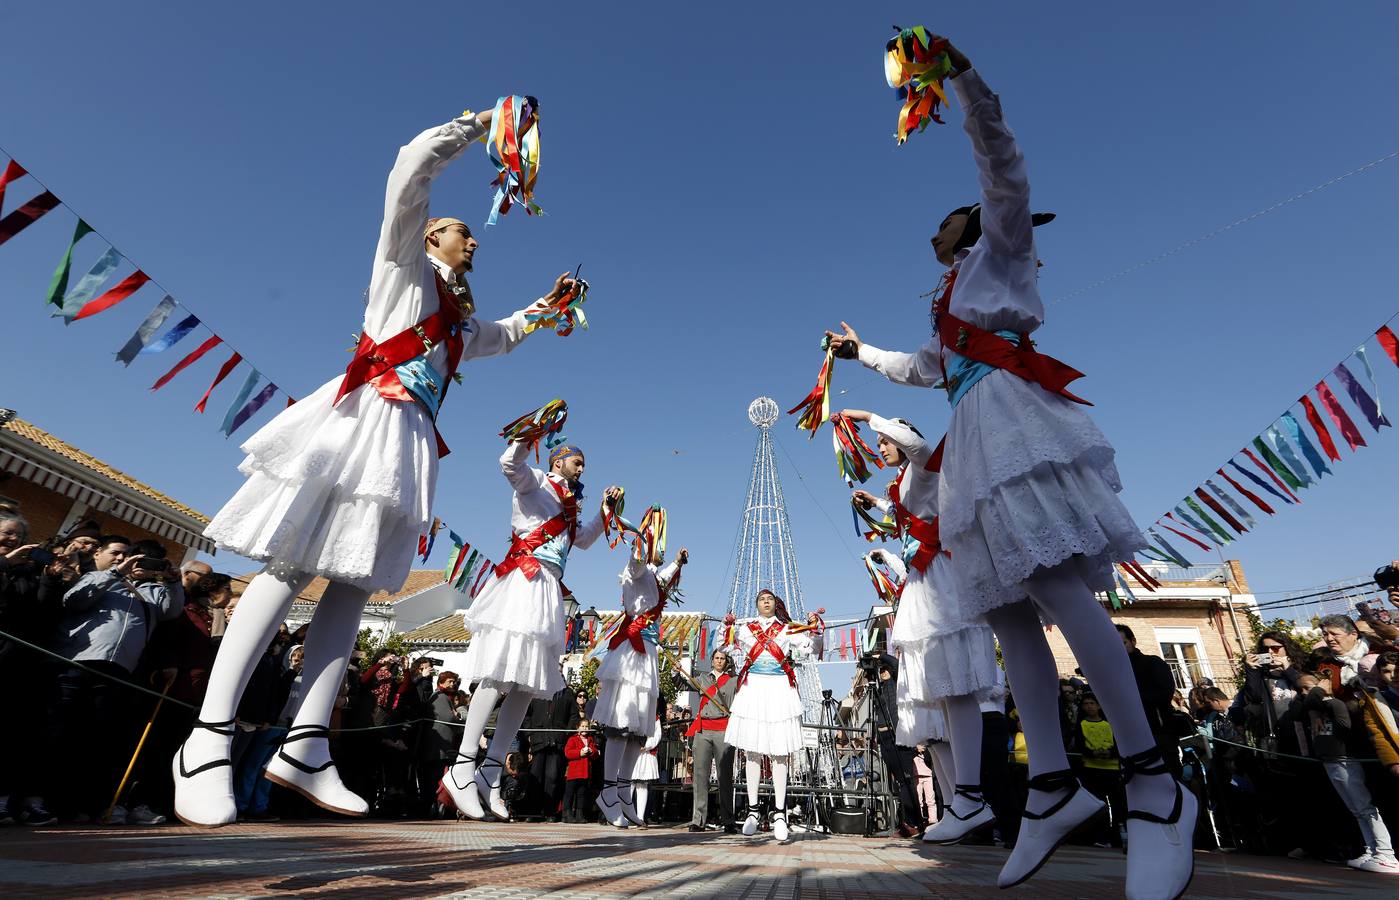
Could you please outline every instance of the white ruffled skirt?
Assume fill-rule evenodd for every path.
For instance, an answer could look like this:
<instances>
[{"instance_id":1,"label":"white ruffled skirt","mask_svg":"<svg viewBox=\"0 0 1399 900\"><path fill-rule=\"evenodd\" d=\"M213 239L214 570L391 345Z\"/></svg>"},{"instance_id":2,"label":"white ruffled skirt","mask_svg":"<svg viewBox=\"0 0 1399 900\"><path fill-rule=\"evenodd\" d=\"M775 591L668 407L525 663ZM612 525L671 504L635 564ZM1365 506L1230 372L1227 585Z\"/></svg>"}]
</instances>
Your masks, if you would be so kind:
<instances>
[{"instance_id":1,"label":"white ruffled skirt","mask_svg":"<svg viewBox=\"0 0 1399 900\"><path fill-rule=\"evenodd\" d=\"M275 571L311 573L373 591L396 591L403 585L414 558L417 538L428 526L438 464L434 425L418 403L386 401L371 385L363 385L346 396L338 407L331 406L343 377L338 377L280 413L241 445L247 456L238 468L248 479L207 525L204 534L223 550L264 562Z\"/></svg>"},{"instance_id":2,"label":"white ruffled skirt","mask_svg":"<svg viewBox=\"0 0 1399 900\"><path fill-rule=\"evenodd\" d=\"M1129 558L1147 543L1117 495L1121 489L1112 448L1083 407L1000 369L985 376L968 391L952 414L939 483L940 535L955 562L956 589L952 595L963 619L972 620L995 608L1026 598L1021 584L1034 572L1070 560L1094 591L1112 587L1112 564Z\"/></svg>"},{"instance_id":3,"label":"white ruffled skirt","mask_svg":"<svg viewBox=\"0 0 1399 900\"><path fill-rule=\"evenodd\" d=\"M629 642L624 642L605 654L597 668L598 689L593 718L600 725L617 728L635 735L650 735L656 718L659 682L656 646L644 641L645 653L637 653Z\"/></svg>"},{"instance_id":4,"label":"white ruffled skirt","mask_svg":"<svg viewBox=\"0 0 1399 900\"><path fill-rule=\"evenodd\" d=\"M749 753L773 756L787 756L803 746L802 717L803 709L798 690L791 686L785 674L769 675L750 673L745 684L738 690L731 708L724 742Z\"/></svg>"},{"instance_id":5,"label":"white ruffled skirt","mask_svg":"<svg viewBox=\"0 0 1399 900\"><path fill-rule=\"evenodd\" d=\"M653 781L659 779L659 770L656 752L643 750L638 756L631 775L632 781Z\"/></svg>"},{"instance_id":6,"label":"white ruffled skirt","mask_svg":"<svg viewBox=\"0 0 1399 900\"><path fill-rule=\"evenodd\" d=\"M961 606L952 600L955 590L952 561L946 554L938 554L925 572L910 571L900 596L898 611L890 635L890 648L899 655L898 693L914 704L933 704L945 697L979 694L995 688L1000 680L996 658L993 632L980 617L965 620Z\"/></svg>"},{"instance_id":7,"label":"white ruffled skirt","mask_svg":"<svg viewBox=\"0 0 1399 900\"><path fill-rule=\"evenodd\" d=\"M558 666L563 652L566 621L558 579L545 569L530 580L521 569L514 569L501 578L491 575L472 605L463 615L463 623L471 636L459 673L464 685L473 683L504 691L527 691L537 695L551 695L565 686Z\"/></svg>"}]
</instances>

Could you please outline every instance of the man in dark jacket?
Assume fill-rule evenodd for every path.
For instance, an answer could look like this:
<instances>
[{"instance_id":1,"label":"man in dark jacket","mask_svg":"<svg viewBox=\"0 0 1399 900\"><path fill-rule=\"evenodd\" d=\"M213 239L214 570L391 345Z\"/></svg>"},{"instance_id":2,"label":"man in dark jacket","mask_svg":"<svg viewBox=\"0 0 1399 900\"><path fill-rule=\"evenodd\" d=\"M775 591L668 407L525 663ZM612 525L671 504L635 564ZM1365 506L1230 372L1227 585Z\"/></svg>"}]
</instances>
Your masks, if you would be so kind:
<instances>
[{"instance_id":1,"label":"man in dark jacket","mask_svg":"<svg viewBox=\"0 0 1399 900\"><path fill-rule=\"evenodd\" d=\"M878 656L879 683L877 700L873 704L873 714L876 724L876 734L882 758L891 782L889 787L897 792L899 812L898 833L906 838L921 834L926 824L923 820L917 795L917 782L914 770L913 749L897 745L895 741L897 722L896 684L898 675L898 660L893 656L884 652Z\"/></svg>"},{"instance_id":2,"label":"man in dark jacket","mask_svg":"<svg viewBox=\"0 0 1399 900\"><path fill-rule=\"evenodd\" d=\"M1169 665L1160 657L1143 653L1138 649L1135 636L1131 628L1123 624L1116 624L1116 628L1126 649L1149 726L1167 766L1178 776L1180 772L1179 736L1167 726L1171 721L1171 701L1177 687Z\"/></svg>"},{"instance_id":3,"label":"man in dark jacket","mask_svg":"<svg viewBox=\"0 0 1399 900\"><path fill-rule=\"evenodd\" d=\"M534 701L530 706L526 727L549 730L529 733L529 745L532 753L531 774L540 788L545 815L555 821L560 821L562 816L561 804L565 787L566 760L563 751L564 745L576 725L572 720L576 707L576 696L572 688L566 685L549 698Z\"/></svg>"}]
</instances>

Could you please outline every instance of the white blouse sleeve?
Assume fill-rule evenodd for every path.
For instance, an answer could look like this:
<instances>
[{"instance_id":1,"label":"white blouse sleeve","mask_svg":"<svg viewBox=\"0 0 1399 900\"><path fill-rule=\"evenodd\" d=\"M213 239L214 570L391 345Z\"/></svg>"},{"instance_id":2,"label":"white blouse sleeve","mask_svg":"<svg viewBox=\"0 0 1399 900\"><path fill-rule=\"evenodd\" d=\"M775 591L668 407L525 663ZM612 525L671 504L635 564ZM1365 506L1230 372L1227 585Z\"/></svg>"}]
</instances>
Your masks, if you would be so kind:
<instances>
[{"instance_id":1,"label":"white blouse sleeve","mask_svg":"<svg viewBox=\"0 0 1399 900\"><path fill-rule=\"evenodd\" d=\"M527 442L513 442L508 445L500 460L501 470L507 480L518 494L525 494L538 490L541 486L541 479L547 476L529 466L527 460L531 448Z\"/></svg>"},{"instance_id":2,"label":"white blouse sleeve","mask_svg":"<svg viewBox=\"0 0 1399 900\"><path fill-rule=\"evenodd\" d=\"M971 69L949 80L964 111L964 128L971 141L982 193L981 225L984 239L996 254L1017 257L1033 253L1032 221L1029 200L1030 191L1024 158L1009 127L1005 123L999 99L988 87L975 70Z\"/></svg>"},{"instance_id":3,"label":"white blouse sleeve","mask_svg":"<svg viewBox=\"0 0 1399 900\"><path fill-rule=\"evenodd\" d=\"M862 364L882 375L895 384L917 387L932 387L941 380L941 367L939 359L940 347L938 339L935 335L917 353L910 353L882 350L862 341L859 352L859 359Z\"/></svg>"},{"instance_id":4,"label":"white blouse sleeve","mask_svg":"<svg viewBox=\"0 0 1399 900\"><path fill-rule=\"evenodd\" d=\"M423 229L427 221L431 182L473 141L485 134L485 126L474 116L455 119L443 125L425 130L400 150L387 182L384 217L375 260L417 269L423 263Z\"/></svg>"}]
</instances>

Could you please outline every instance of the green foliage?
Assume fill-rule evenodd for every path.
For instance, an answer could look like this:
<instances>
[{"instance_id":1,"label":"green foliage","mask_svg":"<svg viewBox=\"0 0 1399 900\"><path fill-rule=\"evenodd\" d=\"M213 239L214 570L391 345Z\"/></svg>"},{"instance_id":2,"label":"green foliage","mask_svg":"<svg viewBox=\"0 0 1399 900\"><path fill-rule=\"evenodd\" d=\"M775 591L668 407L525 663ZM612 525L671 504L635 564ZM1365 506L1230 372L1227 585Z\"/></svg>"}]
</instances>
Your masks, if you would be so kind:
<instances>
[{"instance_id":1,"label":"green foliage","mask_svg":"<svg viewBox=\"0 0 1399 900\"><path fill-rule=\"evenodd\" d=\"M667 707L674 702L681 688L680 679L676 677L673 670L668 666L662 664L660 674L660 696Z\"/></svg>"},{"instance_id":2,"label":"green foliage","mask_svg":"<svg viewBox=\"0 0 1399 900\"><path fill-rule=\"evenodd\" d=\"M597 697L598 685L598 680L596 676L599 660L590 657L580 669L576 671L570 681L570 686L575 692L584 694L591 699Z\"/></svg>"},{"instance_id":3,"label":"green foliage","mask_svg":"<svg viewBox=\"0 0 1399 900\"><path fill-rule=\"evenodd\" d=\"M367 670L371 664L374 657L383 649L387 649L396 654L406 658L411 653L411 647L402 633L394 632L378 637L370 628L362 628L356 636L356 651L362 651L362 656L354 662L361 671Z\"/></svg>"}]
</instances>

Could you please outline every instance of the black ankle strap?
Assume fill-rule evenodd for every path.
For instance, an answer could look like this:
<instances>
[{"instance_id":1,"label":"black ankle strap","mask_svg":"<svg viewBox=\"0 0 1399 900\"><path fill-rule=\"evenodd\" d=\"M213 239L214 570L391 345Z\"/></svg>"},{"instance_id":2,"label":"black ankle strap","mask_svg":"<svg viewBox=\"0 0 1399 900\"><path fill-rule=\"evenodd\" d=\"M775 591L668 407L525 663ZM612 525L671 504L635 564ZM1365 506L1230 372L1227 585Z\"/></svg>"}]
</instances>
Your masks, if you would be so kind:
<instances>
[{"instance_id":1,"label":"black ankle strap","mask_svg":"<svg viewBox=\"0 0 1399 900\"><path fill-rule=\"evenodd\" d=\"M1047 793L1052 793L1063 790L1067 790L1066 794L1041 813L1034 813L1027 808L1023 814L1023 819L1040 820L1053 815L1065 806L1076 794L1080 787L1079 781L1071 769L1064 769L1040 774L1029 779L1027 787L1031 790Z\"/></svg>"},{"instance_id":2,"label":"black ankle strap","mask_svg":"<svg viewBox=\"0 0 1399 900\"><path fill-rule=\"evenodd\" d=\"M1175 791L1174 803L1171 811L1165 818L1143 810L1128 809L1123 819L1136 819L1157 824L1170 825L1179 821L1183 803L1182 787L1165 763L1159 747L1152 747L1139 753L1120 758L1124 785L1130 782L1135 775L1150 776L1169 775Z\"/></svg>"},{"instance_id":3,"label":"black ankle strap","mask_svg":"<svg viewBox=\"0 0 1399 900\"><path fill-rule=\"evenodd\" d=\"M320 738L328 740L329 734L329 727L321 725L293 725L283 740L278 753L279 758L296 768L308 774L316 774L331 768L334 764L333 760L328 760L319 766L311 766L289 755L286 751L286 745L297 741Z\"/></svg>"},{"instance_id":4,"label":"black ankle strap","mask_svg":"<svg viewBox=\"0 0 1399 900\"><path fill-rule=\"evenodd\" d=\"M982 794L982 786L979 784L958 784L954 786L954 793L970 799L979 801L983 799Z\"/></svg>"},{"instance_id":5,"label":"black ankle strap","mask_svg":"<svg viewBox=\"0 0 1399 900\"><path fill-rule=\"evenodd\" d=\"M944 810L945 814L960 821L967 821L982 813L986 806L982 791L981 784L963 785L959 784L954 786L954 793L978 804L977 808L964 815L958 814L953 808L951 804L947 804Z\"/></svg>"},{"instance_id":6,"label":"black ankle strap","mask_svg":"<svg viewBox=\"0 0 1399 900\"><path fill-rule=\"evenodd\" d=\"M184 760L184 743L178 751L178 767L182 778L188 778L219 767L232 766L231 759L227 757L216 759L201 765L193 769L187 769ZM193 727L197 729L206 730L224 736L232 737L236 731L234 719L222 722L207 722L196 720Z\"/></svg>"},{"instance_id":7,"label":"black ankle strap","mask_svg":"<svg viewBox=\"0 0 1399 900\"><path fill-rule=\"evenodd\" d=\"M1165 764L1159 747L1152 747L1135 754L1121 757L1120 760L1124 783L1129 782L1136 775L1154 776L1164 774L1169 774L1170 770Z\"/></svg>"},{"instance_id":8,"label":"black ankle strap","mask_svg":"<svg viewBox=\"0 0 1399 900\"><path fill-rule=\"evenodd\" d=\"M454 787L459 791L463 791L473 784L474 776L470 778L465 785L458 783L453 773L456 766L462 763L470 763L474 765L476 757L464 755L458 747L455 758L444 774L444 780L449 779Z\"/></svg>"}]
</instances>

